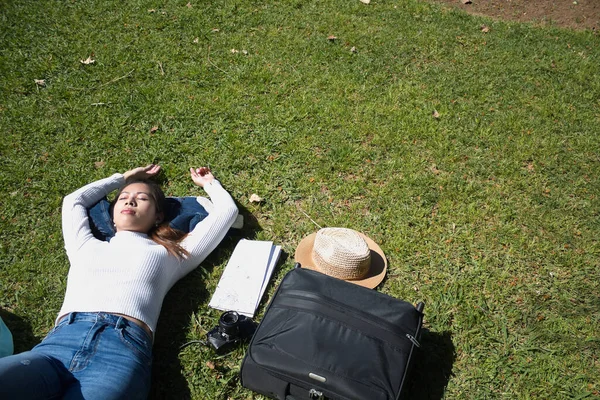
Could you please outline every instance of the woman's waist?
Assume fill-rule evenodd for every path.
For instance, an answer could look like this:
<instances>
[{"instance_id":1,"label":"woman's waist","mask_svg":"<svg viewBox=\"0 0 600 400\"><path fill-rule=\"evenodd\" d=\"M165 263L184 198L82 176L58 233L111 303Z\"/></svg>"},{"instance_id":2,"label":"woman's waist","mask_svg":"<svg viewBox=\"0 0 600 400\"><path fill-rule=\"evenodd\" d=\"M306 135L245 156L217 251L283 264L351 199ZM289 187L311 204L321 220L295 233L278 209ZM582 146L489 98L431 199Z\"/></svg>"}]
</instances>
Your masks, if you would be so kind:
<instances>
[{"instance_id":1,"label":"woman's waist","mask_svg":"<svg viewBox=\"0 0 600 400\"><path fill-rule=\"evenodd\" d=\"M129 319L137 325L143 327L146 331L153 332L156 327L161 308L164 289L152 287L137 291L130 288L124 288L119 282L101 289L85 285L81 287L68 286L61 309L58 315L62 316L71 312L101 312L114 314Z\"/></svg>"},{"instance_id":2,"label":"woman's waist","mask_svg":"<svg viewBox=\"0 0 600 400\"><path fill-rule=\"evenodd\" d=\"M153 341L153 332L147 324L139 319L121 313L109 312L95 312L97 311L90 312L87 311L83 312L70 312L60 315L57 319L55 325L59 325L67 319L69 324L78 321L101 322L111 324L117 326L121 324L123 319L131 323L130 326L132 325L141 328L151 341Z\"/></svg>"}]
</instances>

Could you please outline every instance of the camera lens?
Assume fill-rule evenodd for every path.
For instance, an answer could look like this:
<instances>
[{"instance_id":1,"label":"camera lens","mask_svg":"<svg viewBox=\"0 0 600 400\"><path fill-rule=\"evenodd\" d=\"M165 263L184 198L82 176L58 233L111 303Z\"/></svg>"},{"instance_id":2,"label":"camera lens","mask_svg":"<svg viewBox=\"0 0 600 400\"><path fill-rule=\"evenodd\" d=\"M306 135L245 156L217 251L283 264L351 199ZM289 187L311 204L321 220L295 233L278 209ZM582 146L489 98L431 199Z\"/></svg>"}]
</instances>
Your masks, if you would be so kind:
<instances>
[{"instance_id":1,"label":"camera lens","mask_svg":"<svg viewBox=\"0 0 600 400\"><path fill-rule=\"evenodd\" d=\"M219 319L219 332L229 337L234 338L238 336L239 332L239 314L234 311L227 311L222 314Z\"/></svg>"}]
</instances>

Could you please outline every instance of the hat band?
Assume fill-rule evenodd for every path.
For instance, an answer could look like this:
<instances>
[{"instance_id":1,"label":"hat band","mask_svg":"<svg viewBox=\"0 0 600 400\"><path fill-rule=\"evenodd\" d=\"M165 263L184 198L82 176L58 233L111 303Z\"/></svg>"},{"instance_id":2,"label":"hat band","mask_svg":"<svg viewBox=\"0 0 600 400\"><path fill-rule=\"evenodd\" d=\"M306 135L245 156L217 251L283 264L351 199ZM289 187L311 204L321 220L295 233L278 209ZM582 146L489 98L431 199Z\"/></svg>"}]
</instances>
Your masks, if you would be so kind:
<instances>
[{"instance_id":1,"label":"hat band","mask_svg":"<svg viewBox=\"0 0 600 400\"><path fill-rule=\"evenodd\" d=\"M356 263L350 266L341 266L332 264L323 259L317 252L313 251L313 260L315 265L315 269L327 275L344 280L355 280L364 278L368 274L370 267L370 253L363 260L356 260Z\"/></svg>"}]
</instances>

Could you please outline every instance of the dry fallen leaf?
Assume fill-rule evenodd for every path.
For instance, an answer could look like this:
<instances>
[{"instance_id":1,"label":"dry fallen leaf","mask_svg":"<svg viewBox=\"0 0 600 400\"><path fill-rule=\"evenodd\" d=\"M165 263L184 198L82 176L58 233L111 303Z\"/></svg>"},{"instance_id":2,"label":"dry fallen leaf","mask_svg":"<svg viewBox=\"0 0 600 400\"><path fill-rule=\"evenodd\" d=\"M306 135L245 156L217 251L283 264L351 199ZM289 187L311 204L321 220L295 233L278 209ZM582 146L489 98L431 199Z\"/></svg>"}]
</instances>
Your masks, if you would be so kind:
<instances>
[{"instance_id":1,"label":"dry fallen leaf","mask_svg":"<svg viewBox=\"0 0 600 400\"><path fill-rule=\"evenodd\" d=\"M545 319L545 316L541 314L539 314L536 319L541 322L542 321Z\"/></svg>"},{"instance_id":2,"label":"dry fallen leaf","mask_svg":"<svg viewBox=\"0 0 600 400\"><path fill-rule=\"evenodd\" d=\"M95 60L90 56L85 60L80 60L81 63L85 65L87 65L95 63Z\"/></svg>"},{"instance_id":3,"label":"dry fallen leaf","mask_svg":"<svg viewBox=\"0 0 600 400\"><path fill-rule=\"evenodd\" d=\"M44 79L34 79L34 81L37 86L41 86L42 87L46 86L46 83Z\"/></svg>"},{"instance_id":4,"label":"dry fallen leaf","mask_svg":"<svg viewBox=\"0 0 600 400\"><path fill-rule=\"evenodd\" d=\"M437 110L434 109L432 115L434 118L439 119L440 117L440 115Z\"/></svg>"},{"instance_id":5,"label":"dry fallen leaf","mask_svg":"<svg viewBox=\"0 0 600 400\"><path fill-rule=\"evenodd\" d=\"M215 365L212 361L208 361L207 360L206 365L209 369L213 370L215 369Z\"/></svg>"},{"instance_id":6,"label":"dry fallen leaf","mask_svg":"<svg viewBox=\"0 0 600 400\"><path fill-rule=\"evenodd\" d=\"M256 194L252 194L249 199L250 202L253 203L258 203L262 202L263 199L259 196Z\"/></svg>"},{"instance_id":7,"label":"dry fallen leaf","mask_svg":"<svg viewBox=\"0 0 600 400\"><path fill-rule=\"evenodd\" d=\"M192 5L189 1L186 5L186 7L191 8L192 8Z\"/></svg>"},{"instance_id":8,"label":"dry fallen leaf","mask_svg":"<svg viewBox=\"0 0 600 400\"><path fill-rule=\"evenodd\" d=\"M199 43L199 39L197 36L193 41L193 43Z\"/></svg>"},{"instance_id":9,"label":"dry fallen leaf","mask_svg":"<svg viewBox=\"0 0 600 400\"><path fill-rule=\"evenodd\" d=\"M157 132L159 128L158 126L154 126L150 129L150 133L152 134L156 132L156 130Z\"/></svg>"},{"instance_id":10,"label":"dry fallen leaf","mask_svg":"<svg viewBox=\"0 0 600 400\"><path fill-rule=\"evenodd\" d=\"M94 163L95 166L98 170L98 168L102 168L105 164L105 162L103 161L98 161Z\"/></svg>"},{"instance_id":11,"label":"dry fallen leaf","mask_svg":"<svg viewBox=\"0 0 600 400\"><path fill-rule=\"evenodd\" d=\"M220 31L220 29L218 28L213 28L212 31L213 32L215 33Z\"/></svg>"},{"instance_id":12,"label":"dry fallen leaf","mask_svg":"<svg viewBox=\"0 0 600 400\"><path fill-rule=\"evenodd\" d=\"M535 170L534 163L532 162L528 162L525 167L529 172L535 172Z\"/></svg>"},{"instance_id":13,"label":"dry fallen leaf","mask_svg":"<svg viewBox=\"0 0 600 400\"><path fill-rule=\"evenodd\" d=\"M330 41L332 41L332 42L338 39L336 36L332 35L331 35L326 38Z\"/></svg>"},{"instance_id":14,"label":"dry fallen leaf","mask_svg":"<svg viewBox=\"0 0 600 400\"><path fill-rule=\"evenodd\" d=\"M485 25L481 25L480 28L483 33L486 33L490 31L488 30L490 30L488 26Z\"/></svg>"}]
</instances>

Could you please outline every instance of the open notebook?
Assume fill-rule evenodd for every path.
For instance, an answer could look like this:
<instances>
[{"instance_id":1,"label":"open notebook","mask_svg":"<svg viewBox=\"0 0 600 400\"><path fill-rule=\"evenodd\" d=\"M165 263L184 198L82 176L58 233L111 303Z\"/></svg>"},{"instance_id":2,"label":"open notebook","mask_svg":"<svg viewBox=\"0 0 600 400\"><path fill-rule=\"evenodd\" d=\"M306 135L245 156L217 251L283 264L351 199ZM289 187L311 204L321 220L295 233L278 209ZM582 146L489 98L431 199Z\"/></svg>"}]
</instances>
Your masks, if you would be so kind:
<instances>
[{"instance_id":1,"label":"open notebook","mask_svg":"<svg viewBox=\"0 0 600 400\"><path fill-rule=\"evenodd\" d=\"M235 311L249 317L253 317L263 295L278 259L282 248L275 245L270 241L259 241L242 239L236 246L226 266L215 291L209 303L209 307L225 311Z\"/></svg>"}]
</instances>

